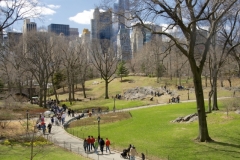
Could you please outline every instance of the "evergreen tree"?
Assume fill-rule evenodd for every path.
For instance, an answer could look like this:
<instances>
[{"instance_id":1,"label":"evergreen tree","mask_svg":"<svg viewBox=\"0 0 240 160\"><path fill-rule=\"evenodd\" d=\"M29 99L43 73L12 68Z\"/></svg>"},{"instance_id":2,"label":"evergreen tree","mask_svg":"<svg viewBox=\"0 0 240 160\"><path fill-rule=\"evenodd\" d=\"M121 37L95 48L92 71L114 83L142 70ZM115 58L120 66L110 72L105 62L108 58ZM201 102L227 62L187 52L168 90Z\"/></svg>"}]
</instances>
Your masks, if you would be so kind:
<instances>
[{"instance_id":1,"label":"evergreen tree","mask_svg":"<svg viewBox=\"0 0 240 160\"><path fill-rule=\"evenodd\" d=\"M126 68L125 63L126 62L122 61L118 64L117 71L117 75L121 77L121 81L122 81L122 77L126 77L129 73L128 69Z\"/></svg>"}]
</instances>

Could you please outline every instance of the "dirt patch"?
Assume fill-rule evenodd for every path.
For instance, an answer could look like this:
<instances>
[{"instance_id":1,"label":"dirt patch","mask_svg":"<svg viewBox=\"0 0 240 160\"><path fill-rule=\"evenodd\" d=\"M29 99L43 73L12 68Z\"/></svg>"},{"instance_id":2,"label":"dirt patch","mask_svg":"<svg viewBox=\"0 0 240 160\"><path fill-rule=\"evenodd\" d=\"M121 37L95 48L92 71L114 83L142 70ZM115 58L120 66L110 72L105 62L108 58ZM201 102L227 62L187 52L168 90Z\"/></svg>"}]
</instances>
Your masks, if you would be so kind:
<instances>
[{"instance_id":1,"label":"dirt patch","mask_svg":"<svg viewBox=\"0 0 240 160\"><path fill-rule=\"evenodd\" d=\"M27 128L27 124L26 120L12 121L8 120L10 121L1 121L0 124L0 137L18 137L16 136L23 135L25 132L26 134ZM34 123L31 119L28 123L29 128L29 132L30 131L34 129L33 126Z\"/></svg>"}]
</instances>

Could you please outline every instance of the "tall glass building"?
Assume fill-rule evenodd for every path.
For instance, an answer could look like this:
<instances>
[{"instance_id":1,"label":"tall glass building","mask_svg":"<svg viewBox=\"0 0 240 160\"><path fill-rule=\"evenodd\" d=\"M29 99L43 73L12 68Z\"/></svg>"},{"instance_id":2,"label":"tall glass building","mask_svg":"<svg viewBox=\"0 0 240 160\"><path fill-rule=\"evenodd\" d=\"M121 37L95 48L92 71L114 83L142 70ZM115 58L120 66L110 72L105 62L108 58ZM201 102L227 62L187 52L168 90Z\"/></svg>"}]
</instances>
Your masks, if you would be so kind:
<instances>
[{"instance_id":1,"label":"tall glass building","mask_svg":"<svg viewBox=\"0 0 240 160\"><path fill-rule=\"evenodd\" d=\"M100 12L98 8L96 8L93 14L94 14L93 19L91 21L91 35L92 39L106 39L111 40L112 36L112 15L110 11L102 12Z\"/></svg>"},{"instance_id":2,"label":"tall glass building","mask_svg":"<svg viewBox=\"0 0 240 160\"><path fill-rule=\"evenodd\" d=\"M58 36L61 32L62 33L66 36L69 36L70 34L70 29L69 25L59 24L50 24L48 27L48 32L52 32L57 34Z\"/></svg>"}]
</instances>

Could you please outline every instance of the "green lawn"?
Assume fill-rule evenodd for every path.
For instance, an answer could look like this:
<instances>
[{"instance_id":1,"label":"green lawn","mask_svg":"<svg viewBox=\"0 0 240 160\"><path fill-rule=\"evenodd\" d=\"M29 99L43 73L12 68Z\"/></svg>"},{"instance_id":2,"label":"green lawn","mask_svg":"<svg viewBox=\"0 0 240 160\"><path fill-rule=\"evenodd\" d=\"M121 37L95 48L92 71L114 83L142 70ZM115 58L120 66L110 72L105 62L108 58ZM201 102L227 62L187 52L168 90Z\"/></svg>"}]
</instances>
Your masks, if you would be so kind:
<instances>
[{"instance_id":1,"label":"green lawn","mask_svg":"<svg viewBox=\"0 0 240 160\"><path fill-rule=\"evenodd\" d=\"M197 160L195 159L204 160L217 160L240 159L240 141L239 137L240 129L239 124L240 116L232 112L227 116L223 111L225 111L220 102L220 108L221 110L207 115L209 133L211 137L216 142L208 143L201 143L194 141L198 134L198 122L188 123L171 123L170 121L180 116L185 116L196 112L196 108L195 103L181 103L179 104L173 104L169 105L130 111L132 116L132 118L118 122L107 124L101 124L101 137L105 138L108 137L112 142L112 147L121 150L127 147L130 143L136 146L138 153L144 152L149 159L166 159L168 158L174 160ZM74 128L75 132L79 132L79 135L92 135L97 137L97 124L93 126L87 126Z\"/></svg>"},{"instance_id":2,"label":"green lawn","mask_svg":"<svg viewBox=\"0 0 240 160\"><path fill-rule=\"evenodd\" d=\"M52 145L46 145L45 147L44 145L44 149L39 149L34 148L34 153L36 153L36 156L32 159L37 160L90 160L86 158L68 151L56 146ZM18 145L14 145L13 147L4 145L0 145L0 159L3 160L25 160L23 159L29 160L30 158L30 147L25 147Z\"/></svg>"},{"instance_id":3,"label":"green lawn","mask_svg":"<svg viewBox=\"0 0 240 160\"><path fill-rule=\"evenodd\" d=\"M108 110L113 110L114 103L114 99L98 99L100 100L95 100L84 102L76 102L69 108L76 110L80 110L84 108L89 108L91 109L93 107L107 107L110 109ZM115 106L116 110L124 109L127 108L131 108L141 106L147 105L151 104L151 101L147 100L148 101L139 101L141 100L135 101L128 101L120 100L116 99L115 102Z\"/></svg>"}]
</instances>

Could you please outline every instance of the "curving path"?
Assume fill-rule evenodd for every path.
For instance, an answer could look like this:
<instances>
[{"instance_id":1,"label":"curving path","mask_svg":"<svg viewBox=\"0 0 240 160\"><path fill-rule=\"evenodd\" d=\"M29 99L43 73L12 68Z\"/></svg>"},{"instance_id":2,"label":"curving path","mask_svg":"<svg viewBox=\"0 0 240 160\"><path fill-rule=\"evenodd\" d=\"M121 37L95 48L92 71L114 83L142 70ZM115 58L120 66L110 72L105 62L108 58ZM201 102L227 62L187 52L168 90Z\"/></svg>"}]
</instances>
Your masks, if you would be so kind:
<instances>
[{"instance_id":1,"label":"curving path","mask_svg":"<svg viewBox=\"0 0 240 160\"><path fill-rule=\"evenodd\" d=\"M89 159L98 160L122 160L124 159L120 157L120 154L121 152L115 150L111 150L111 153L111 154L104 152L102 156L101 151L100 154L97 154L92 151L89 153L85 153L83 147L83 140L79 138L67 133L64 129L62 125L60 126L53 125L52 129L52 133L50 134L45 135L45 138L54 143L54 144L64 148L70 151L75 153L80 154L85 157L88 157ZM127 111L145 108L159 106L165 105L168 103L164 103L164 104L151 105L133 108L126 109L120 110L123 111ZM181 101L181 103L192 102L196 100L190 100L188 101ZM66 116L66 122L70 120L71 120L72 117L70 117ZM46 118L47 125L50 121L50 118ZM223 97L219 99L232 98L230 97ZM140 157L136 157L137 160L138 160L142 159ZM173 102L172 106L174 104ZM99 152L99 147L98 150ZM111 145L110 148L111 149Z\"/></svg>"},{"instance_id":2,"label":"curving path","mask_svg":"<svg viewBox=\"0 0 240 160\"><path fill-rule=\"evenodd\" d=\"M85 157L88 157L89 159L98 160L122 160L124 159L120 157L120 152L115 150L112 150L110 145L111 154L107 153L104 151L102 155L98 147L98 150L99 154L94 153L93 150L89 153L85 153L84 149L83 148L83 140L70 134L66 132L62 125L60 126L53 125L51 134L46 134L45 137L47 139L55 144L68 150L75 153L80 154ZM50 118L46 118L46 121L47 125L50 121ZM69 119L73 117L66 117L66 121L71 120ZM142 158L136 157L136 159L140 160Z\"/></svg>"}]
</instances>

